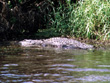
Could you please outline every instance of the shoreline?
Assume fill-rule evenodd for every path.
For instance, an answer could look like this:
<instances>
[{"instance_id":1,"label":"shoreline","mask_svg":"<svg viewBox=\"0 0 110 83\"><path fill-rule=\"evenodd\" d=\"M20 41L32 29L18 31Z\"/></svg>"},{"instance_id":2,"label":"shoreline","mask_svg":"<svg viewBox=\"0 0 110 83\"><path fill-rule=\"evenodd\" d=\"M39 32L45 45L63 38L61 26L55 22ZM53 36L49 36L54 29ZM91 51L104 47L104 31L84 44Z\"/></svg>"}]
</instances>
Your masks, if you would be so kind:
<instances>
[{"instance_id":1,"label":"shoreline","mask_svg":"<svg viewBox=\"0 0 110 83\"><path fill-rule=\"evenodd\" d=\"M110 40L101 41L101 40L85 39L79 38L63 37L59 37L62 38L66 38L76 40L76 41L90 45L93 45L97 51L97 49L105 50L109 48L110 48ZM22 46L18 44L20 43L19 42L23 41L24 40L19 41L17 40L15 41L8 41L0 42L0 46L9 46L9 45ZM23 39L26 40L44 40L54 38L56 37L49 37L51 38L41 39L43 38L39 39Z\"/></svg>"},{"instance_id":2,"label":"shoreline","mask_svg":"<svg viewBox=\"0 0 110 83\"><path fill-rule=\"evenodd\" d=\"M76 38L72 38L77 40L81 42L82 42L93 45L96 49L100 49L105 50L109 48L110 48L110 40L100 40L88 39Z\"/></svg>"}]
</instances>

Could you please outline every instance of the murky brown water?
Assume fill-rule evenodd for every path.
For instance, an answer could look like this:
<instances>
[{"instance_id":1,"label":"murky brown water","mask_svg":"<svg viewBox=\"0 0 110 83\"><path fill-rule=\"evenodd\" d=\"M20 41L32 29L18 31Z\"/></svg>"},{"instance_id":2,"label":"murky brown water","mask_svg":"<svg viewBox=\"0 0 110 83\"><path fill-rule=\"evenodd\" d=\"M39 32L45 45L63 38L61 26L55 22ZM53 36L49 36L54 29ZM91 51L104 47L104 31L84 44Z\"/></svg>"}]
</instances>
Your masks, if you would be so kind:
<instances>
[{"instance_id":1,"label":"murky brown water","mask_svg":"<svg viewBox=\"0 0 110 83\"><path fill-rule=\"evenodd\" d=\"M105 51L99 50L101 51L95 51L77 50L57 50L59 49L53 50L43 49L29 48L11 47L1 47L0 50L0 83L110 83L110 53L109 51Z\"/></svg>"}]
</instances>

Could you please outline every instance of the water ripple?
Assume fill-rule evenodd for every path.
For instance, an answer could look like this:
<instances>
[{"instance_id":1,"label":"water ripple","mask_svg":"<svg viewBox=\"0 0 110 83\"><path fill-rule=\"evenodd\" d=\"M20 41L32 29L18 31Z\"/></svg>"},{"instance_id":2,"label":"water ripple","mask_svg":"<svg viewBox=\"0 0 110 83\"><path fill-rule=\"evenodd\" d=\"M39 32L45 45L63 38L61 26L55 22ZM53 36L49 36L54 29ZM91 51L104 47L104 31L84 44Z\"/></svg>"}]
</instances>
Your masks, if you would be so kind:
<instances>
[{"instance_id":1,"label":"water ripple","mask_svg":"<svg viewBox=\"0 0 110 83\"><path fill-rule=\"evenodd\" d=\"M101 72L110 72L110 70L108 69L99 69L87 68L78 68L74 69L64 69L68 71L73 71L82 72L82 71L86 72L90 71Z\"/></svg>"},{"instance_id":2,"label":"water ripple","mask_svg":"<svg viewBox=\"0 0 110 83\"><path fill-rule=\"evenodd\" d=\"M97 75L88 75L90 76L85 76L81 78L77 78L76 80L89 81L89 82L102 81L100 82L105 81L110 81L110 75L101 76Z\"/></svg>"},{"instance_id":3,"label":"water ripple","mask_svg":"<svg viewBox=\"0 0 110 83\"><path fill-rule=\"evenodd\" d=\"M77 67L75 65L67 64L55 64L53 65L49 65L52 67L61 67L59 66L64 67Z\"/></svg>"},{"instance_id":4,"label":"water ripple","mask_svg":"<svg viewBox=\"0 0 110 83\"><path fill-rule=\"evenodd\" d=\"M97 65L97 67L110 67L110 65Z\"/></svg>"},{"instance_id":5,"label":"water ripple","mask_svg":"<svg viewBox=\"0 0 110 83\"><path fill-rule=\"evenodd\" d=\"M14 78L22 78L27 77L31 77L31 75L23 75L11 74L1 74L1 76L9 77Z\"/></svg>"},{"instance_id":6,"label":"water ripple","mask_svg":"<svg viewBox=\"0 0 110 83\"><path fill-rule=\"evenodd\" d=\"M87 68L74 68L76 69L70 68L64 68L58 67L56 68L50 68L50 70L59 70L70 71L83 72L83 71L86 72L90 71L99 72L110 72L110 70L108 69L99 69Z\"/></svg>"},{"instance_id":7,"label":"water ripple","mask_svg":"<svg viewBox=\"0 0 110 83\"><path fill-rule=\"evenodd\" d=\"M18 66L18 64L4 64L4 66Z\"/></svg>"}]
</instances>

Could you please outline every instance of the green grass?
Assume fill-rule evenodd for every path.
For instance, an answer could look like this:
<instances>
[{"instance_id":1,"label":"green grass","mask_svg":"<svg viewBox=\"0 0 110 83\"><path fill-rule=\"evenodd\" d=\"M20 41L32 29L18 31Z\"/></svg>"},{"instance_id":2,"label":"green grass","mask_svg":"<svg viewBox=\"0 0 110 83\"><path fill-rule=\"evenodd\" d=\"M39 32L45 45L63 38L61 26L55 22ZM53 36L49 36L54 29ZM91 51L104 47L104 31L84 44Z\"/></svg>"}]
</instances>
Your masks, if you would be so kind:
<instances>
[{"instance_id":1,"label":"green grass","mask_svg":"<svg viewBox=\"0 0 110 83\"><path fill-rule=\"evenodd\" d=\"M49 28L55 28L55 32L57 32L61 34L61 35L68 36L66 35L72 36L86 38L92 39L96 39L105 40L110 38L110 1L108 0L82 0L80 1L76 4L68 4L65 6L61 4L60 5L60 6L55 9L53 13L55 18L53 20L52 18L50 19L51 23L52 24L47 27Z\"/></svg>"},{"instance_id":2,"label":"green grass","mask_svg":"<svg viewBox=\"0 0 110 83\"><path fill-rule=\"evenodd\" d=\"M73 18L74 16L75 20L73 20L73 25L74 25L73 29L73 33L74 33L83 37L92 38L102 39L104 40L108 38L109 38L110 34L110 23L109 25L110 17L109 19L110 13L110 1L102 0L86 0L83 2L79 2L79 7L77 7L74 11L76 12L73 14Z\"/></svg>"}]
</instances>

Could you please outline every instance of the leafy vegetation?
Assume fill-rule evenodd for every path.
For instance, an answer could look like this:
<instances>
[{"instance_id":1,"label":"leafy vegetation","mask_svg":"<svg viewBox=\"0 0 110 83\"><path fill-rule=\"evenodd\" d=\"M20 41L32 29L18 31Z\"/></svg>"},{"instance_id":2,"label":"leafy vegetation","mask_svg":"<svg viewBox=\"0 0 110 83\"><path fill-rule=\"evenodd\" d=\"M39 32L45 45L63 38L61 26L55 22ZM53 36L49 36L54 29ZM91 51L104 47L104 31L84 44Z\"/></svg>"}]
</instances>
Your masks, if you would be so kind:
<instances>
[{"instance_id":1,"label":"leafy vegetation","mask_svg":"<svg viewBox=\"0 0 110 83\"><path fill-rule=\"evenodd\" d=\"M46 28L46 24L49 18L50 12L52 12L54 7L52 1L48 0L7 0L9 1L0 0L0 39L2 40L6 39L4 40L15 39L13 40L18 39L29 38L33 37L32 38L36 36L35 33L39 30L37 29L42 29Z\"/></svg>"},{"instance_id":2,"label":"leafy vegetation","mask_svg":"<svg viewBox=\"0 0 110 83\"><path fill-rule=\"evenodd\" d=\"M73 25L74 27L72 31L74 34L79 35L83 37L98 39L102 39L104 40L110 37L110 23L109 25L110 20L109 15L110 17L110 6L109 8L110 4L110 1L108 0L86 0L83 2L79 2L79 7L75 8L77 9L75 10L73 15L74 19L72 22L73 22Z\"/></svg>"},{"instance_id":3,"label":"leafy vegetation","mask_svg":"<svg viewBox=\"0 0 110 83\"><path fill-rule=\"evenodd\" d=\"M110 18L110 1L108 0L74 0L76 1L68 0L64 0L66 1L60 0L41 0L43 1L37 0L11 0L5 1L1 0L0 3L0 35L1 39L3 38L8 39L13 38L30 38L47 37L45 38L52 36L62 36L79 37L93 39L105 40L110 38L110 22L109 24Z\"/></svg>"},{"instance_id":4,"label":"leafy vegetation","mask_svg":"<svg viewBox=\"0 0 110 83\"><path fill-rule=\"evenodd\" d=\"M57 29L55 30L63 35L66 35L78 37L93 39L98 39L105 40L110 38L110 11L109 13L110 9L110 1L108 0L82 0L80 1L76 4L69 4L66 6L65 6L61 4L60 5L56 10L54 13L55 17L55 19L51 19L52 25L49 27L55 28Z\"/></svg>"}]
</instances>

